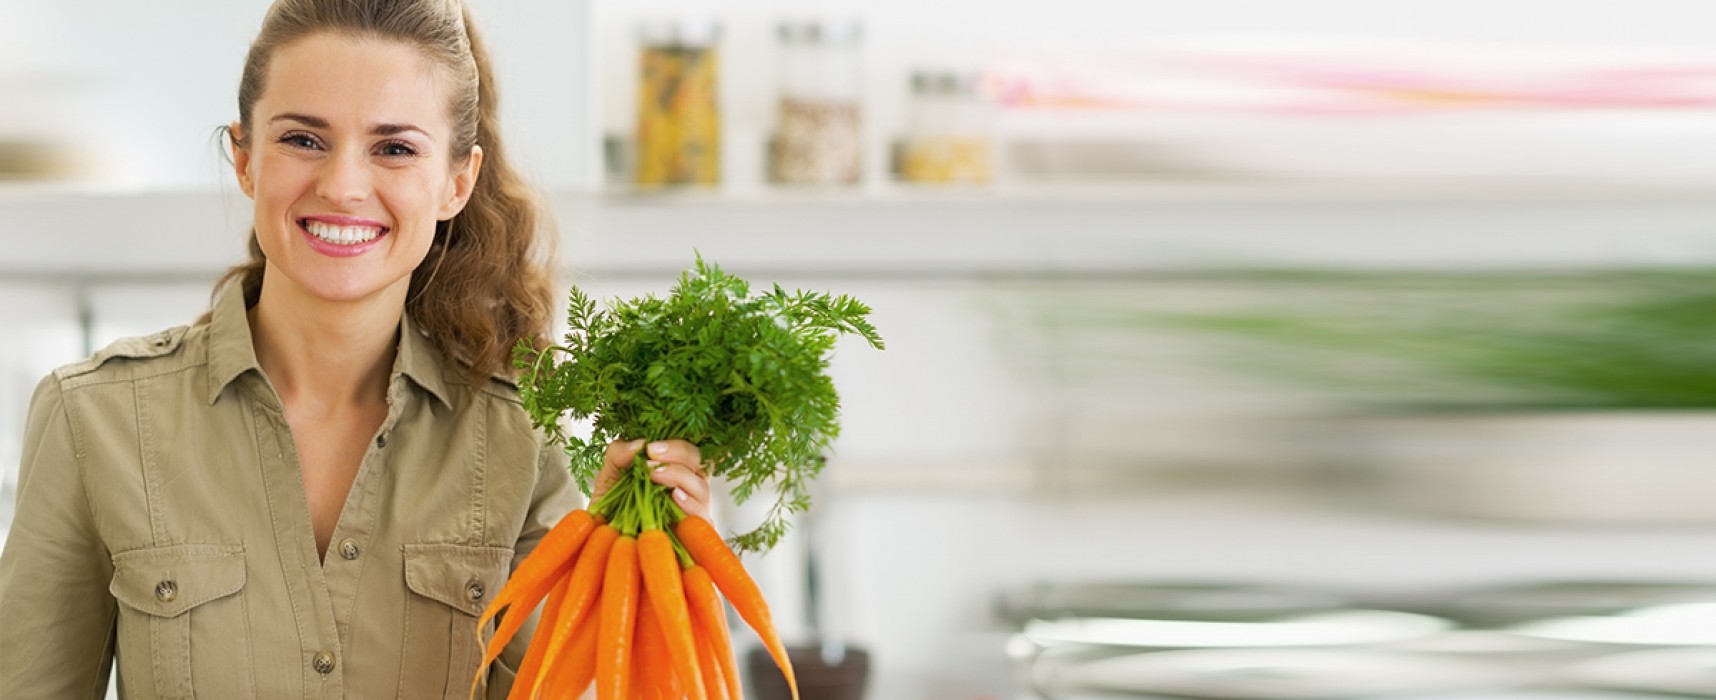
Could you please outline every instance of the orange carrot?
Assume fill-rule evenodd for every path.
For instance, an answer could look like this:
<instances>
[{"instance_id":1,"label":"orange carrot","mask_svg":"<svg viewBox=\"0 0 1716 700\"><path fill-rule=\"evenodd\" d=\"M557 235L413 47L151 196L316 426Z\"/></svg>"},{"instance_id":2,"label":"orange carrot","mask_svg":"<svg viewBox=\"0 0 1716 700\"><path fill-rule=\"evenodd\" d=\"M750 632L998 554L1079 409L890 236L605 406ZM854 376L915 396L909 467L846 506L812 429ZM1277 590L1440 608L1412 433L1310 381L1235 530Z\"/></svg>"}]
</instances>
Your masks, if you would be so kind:
<instances>
[{"instance_id":1,"label":"orange carrot","mask_svg":"<svg viewBox=\"0 0 1716 700\"><path fill-rule=\"evenodd\" d=\"M552 631L545 641L544 664L551 667L563 662L563 654L568 644L599 598L608 557L619 534L610 526L604 524L598 526L579 556L569 576L568 594L558 618L552 625ZM538 677L530 697L535 697L547 679Z\"/></svg>"},{"instance_id":2,"label":"orange carrot","mask_svg":"<svg viewBox=\"0 0 1716 700\"><path fill-rule=\"evenodd\" d=\"M722 666L714 647L714 639L693 615L693 628L696 633L699 669L710 700L742 700L742 698L732 698L729 694L722 673Z\"/></svg>"},{"instance_id":3,"label":"orange carrot","mask_svg":"<svg viewBox=\"0 0 1716 700\"><path fill-rule=\"evenodd\" d=\"M646 595L640 597L636 631L636 640L633 650L633 682L638 695L647 698L673 694L673 666L658 612L650 597Z\"/></svg>"},{"instance_id":4,"label":"orange carrot","mask_svg":"<svg viewBox=\"0 0 1716 700\"><path fill-rule=\"evenodd\" d=\"M700 673L695 637L681 577L680 563L672 542L665 531L658 529L645 529L637 536L639 564L646 593L655 607L671 658L673 671L679 678L687 696L693 700L705 700L708 696Z\"/></svg>"},{"instance_id":5,"label":"orange carrot","mask_svg":"<svg viewBox=\"0 0 1716 700\"><path fill-rule=\"evenodd\" d=\"M551 665L547 670L548 679L543 688L543 696L557 700L580 698L593 682L596 668L596 645L599 627L599 616L589 614L580 622L567 655L559 663Z\"/></svg>"},{"instance_id":6,"label":"orange carrot","mask_svg":"<svg viewBox=\"0 0 1716 700\"><path fill-rule=\"evenodd\" d=\"M682 571L686 599L696 628L701 632L699 641L709 642L706 655L700 650L700 660L706 656L711 657L725 682L724 695L731 700L743 700L739 673L723 604L708 571L703 567L695 564ZM711 698L717 697L718 688L708 688Z\"/></svg>"},{"instance_id":7,"label":"orange carrot","mask_svg":"<svg viewBox=\"0 0 1716 700\"><path fill-rule=\"evenodd\" d=\"M609 555L601 592L600 617L597 646L596 686L599 700L632 700L629 690L631 655L634 636L640 584L635 539L622 535L615 542Z\"/></svg>"},{"instance_id":8,"label":"orange carrot","mask_svg":"<svg viewBox=\"0 0 1716 700\"><path fill-rule=\"evenodd\" d=\"M480 631L503 609L508 610L494 636L489 642L472 682L471 697L475 694L476 686L506 645L527 620L539 601L555 587L594 528L596 520L587 510L579 509L564 516L538 543L535 549L518 566L481 615L477 626Z\"/></svg>"},{"instance_id":9,"label":"orange carrot","mask_svg":"<svg viewBox=\"0 0 1716 700\"><path fill-rule=\"evenodd\" d=\"M738 558L728 547L709 521L701 517L684 517L674 528L679 540L695 561L706 569L712 580L744 620L755 630L786 679L794 700L799 700L796 678L784 645L772 623L772 617L760 590L745 570Z\"/></svg>"},{"instance_id":10,"label":"orange carrot","mask_svg":"<svg viewBox=\"0 0 1716 700\"><path fill-rule=\"evenodd\" d=\"M497 595L492 599L479 620L479 625L485 624L503 609L516 602L520 602L527 589L544 580L554 578L553 573L564 566L578 550L596 525L595 517L585 509L579 509L565 515L538 543L535 549L518 566Z\"/></svg>"},{"instance_id":11,"label":"orange carrot","mask_svg":"<svg viewBox=\"0 0 1716 700\"><path fill-rule=\"evenodd\" d=\"M563 576L548 597L538 624L527 651L514 679L513 685L507 696L508 700L521 699L529 700L535 697L532 679L540 677L543 666L543 659L554 624L559 614L571 580L570 576Z\"/></svg>"}]
</instances>

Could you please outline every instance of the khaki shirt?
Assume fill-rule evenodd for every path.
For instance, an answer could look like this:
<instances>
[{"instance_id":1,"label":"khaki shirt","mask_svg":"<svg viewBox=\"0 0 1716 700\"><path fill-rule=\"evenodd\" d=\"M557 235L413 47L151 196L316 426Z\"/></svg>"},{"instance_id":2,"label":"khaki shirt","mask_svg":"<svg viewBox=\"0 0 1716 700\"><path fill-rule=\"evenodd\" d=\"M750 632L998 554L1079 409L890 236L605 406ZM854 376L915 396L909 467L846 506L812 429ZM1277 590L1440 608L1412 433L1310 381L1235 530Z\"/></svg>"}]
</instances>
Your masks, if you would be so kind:
<instances>
[{"instance_id":1,"label":"khaki shirt","mask_svg":"<svg viewBox=\"0 0 1716 700\"><path fill-rule=\"evenodd\" d=\"M28 416L15 519L0 562L0 699L102 698L114 659L122 698L465 698L481 655L476 619L511 571L562 515L580 504L561 450L544 444L519 404L516 388L495 379L474 387L462 382L436 346L404 319L388 391L389 413L361 462L323 561L318 558L294 444L279 398L257 365L239 285L230 285L218 295L210 323L117 342L85 362L60 368L39 385ZM487 697L504 697L531 631L527 625L487 678Z\"/></svg>"}]
</instances>

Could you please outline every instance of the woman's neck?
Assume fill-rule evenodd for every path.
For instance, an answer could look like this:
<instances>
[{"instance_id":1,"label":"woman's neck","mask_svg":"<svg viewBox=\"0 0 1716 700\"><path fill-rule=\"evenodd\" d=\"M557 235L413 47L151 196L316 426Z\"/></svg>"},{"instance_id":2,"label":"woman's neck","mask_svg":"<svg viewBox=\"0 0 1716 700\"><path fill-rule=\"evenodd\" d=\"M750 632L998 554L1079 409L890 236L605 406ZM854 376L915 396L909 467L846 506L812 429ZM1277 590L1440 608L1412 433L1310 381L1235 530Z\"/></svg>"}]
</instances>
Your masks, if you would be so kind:
<instances>
[{"instance_id":1,"label":"woman's neck","mask_svg":"<svg viewBox=\"0 0 1716 700\"><path fill-rule=\"evenodd\" d=\"M290 279L265 277L259 301L248 313L253 343L259 364L285 405L318 413L385 402L387 386L397 350L399 321L403 312L406 284L397 284L361 301L331 302L306 295Z\"/></svg>"}]
</instances>

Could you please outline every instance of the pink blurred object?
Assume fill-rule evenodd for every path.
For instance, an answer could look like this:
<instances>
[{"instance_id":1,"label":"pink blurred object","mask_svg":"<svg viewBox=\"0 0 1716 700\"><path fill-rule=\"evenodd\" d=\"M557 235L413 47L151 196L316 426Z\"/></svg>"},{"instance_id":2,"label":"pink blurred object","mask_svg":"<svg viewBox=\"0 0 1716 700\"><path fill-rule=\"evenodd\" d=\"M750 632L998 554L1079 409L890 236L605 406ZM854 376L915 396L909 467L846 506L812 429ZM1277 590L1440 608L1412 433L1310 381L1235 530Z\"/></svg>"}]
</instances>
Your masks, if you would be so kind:
<instances>
[{"instance_id":1,"label":"pink blurred object","mask_svg":"<svg viewBox=\"0 0 1716 700\"><path fill-rule=\"evenodd\" d=\"M1629 52L1558 47L1484 46L1332 41L1282 46L1280 41L1260 40L1252 42L1194 42L1118 55L1060 55L1004 57L991 62L984 73L988 93L1006 107L1178 110L1201 110L1310 115L1376 114L1489 109L1699 109L1716 107L1716 55Z\"/></svg>"}]
</instances>

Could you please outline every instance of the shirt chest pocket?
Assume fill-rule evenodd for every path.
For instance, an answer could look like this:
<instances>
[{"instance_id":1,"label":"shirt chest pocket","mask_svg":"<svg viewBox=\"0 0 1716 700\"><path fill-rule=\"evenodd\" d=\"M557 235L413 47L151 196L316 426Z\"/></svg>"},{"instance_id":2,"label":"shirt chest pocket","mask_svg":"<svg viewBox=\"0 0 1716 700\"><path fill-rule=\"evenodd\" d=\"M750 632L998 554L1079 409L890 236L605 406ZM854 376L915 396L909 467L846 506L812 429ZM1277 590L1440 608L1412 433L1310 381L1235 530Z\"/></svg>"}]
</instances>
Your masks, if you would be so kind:
<instances>
[{"instance_id":1,"label":"shirt chest pocket","mask_svg":"<svg viewBox=\"0 0 1716 700\"><path fill-rule=\"evenodd\" d=\"M476 622L494 594L498 593L508 574L513 554L510 548L443 544L409 544L404 547L405 580L410 593L405 600L402 667L399 685L402 697L465 697L482 656L482 642L493 629L492 621L485 630L479 630Z\"/></svg>"},{"instance_id":2,"label":"shirt chest pocket","mask_svg":"<svg viewBox=\"0 0 1716 700\"><path fill-rule=\"evenodd\" d=\"M236 545L177 545L133 550L113 555L114 572L109 591L119 603L117 651L120 678L127 695L166 698L192 698L197 691L208 697L251 697L247 620L241 594L246 582L244 548Z\"/></svg>"}]
</instances>

